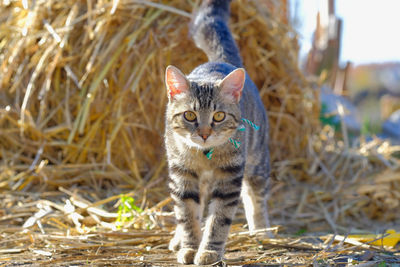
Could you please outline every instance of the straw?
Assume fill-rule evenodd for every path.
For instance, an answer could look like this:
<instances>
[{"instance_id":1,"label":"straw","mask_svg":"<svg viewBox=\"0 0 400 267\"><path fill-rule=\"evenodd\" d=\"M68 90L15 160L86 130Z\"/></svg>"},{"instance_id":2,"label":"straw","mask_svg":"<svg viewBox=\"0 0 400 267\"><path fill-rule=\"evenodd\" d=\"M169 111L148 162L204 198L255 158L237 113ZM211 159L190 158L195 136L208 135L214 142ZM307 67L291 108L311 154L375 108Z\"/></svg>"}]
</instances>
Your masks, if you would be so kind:
<instances>
[{"instance_id":1,"label":"straw","mask_svg":"<svg viewBox=\"0 0 400 267\"><path fill-rule=\"evenodd\" d=\"M38 261L33 264L75 264L88 261L93 264L123 264L146 263L175 264L175 257L165 249L175 222L165 182L168 177L164 147L164 114L167 101L164 82L164 69L171 64L178 66L186 74L207 59L204 53L196 48L188 36L189 15L200 1L81 1L68 0L64 1L0 1L0 188L1 192L0 217L1 235L0 260L30 265L34 256ZM282 16L278 1L238 1L232 1L230 25L241 52L246 70L257 86L268 113L270 125L271 185L268 202L271 219L274 225L282 225L287 233L308 232L349 232L349 228L375 231L399 225L400 189L399 183L400 163L398 158L399 148L376 138L353 147L344 127L341 142L331 128L322 128L319 121L319 99L317 87L308 81L299 68L296 33ZM265 263L278 264L300 262L311 265L320 259L333 263L339 253L345 253L347 244L341 244L344 250L332 255L325 251L314 255L323 247L312 243L287 245L293 238L280 237L276 240L264 240L262 247L252 238L234 233L245 232L243 208L239 207L237 223L233 226L228 248L229 263ZM143 210L119 230L115 222L118 217L117 209L121 194L135 198L135 203ZM392 260L388 255L380 254L374 260ZM29 220L30 227L22 227Z\"/></svg>"}]
</instances>

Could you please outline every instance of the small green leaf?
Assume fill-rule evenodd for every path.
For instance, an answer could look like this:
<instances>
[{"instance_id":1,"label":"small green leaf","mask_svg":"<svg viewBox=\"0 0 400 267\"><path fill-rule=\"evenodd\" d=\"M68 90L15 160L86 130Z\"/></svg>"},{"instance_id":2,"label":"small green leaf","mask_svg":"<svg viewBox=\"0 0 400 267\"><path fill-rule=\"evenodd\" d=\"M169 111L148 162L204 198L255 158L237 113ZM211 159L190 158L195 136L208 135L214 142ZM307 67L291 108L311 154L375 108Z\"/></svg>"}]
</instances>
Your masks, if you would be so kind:
<instances>
[{"instance_id":1,"label":"small green leaf","mask_svg":"<svg viewBox=\"0 0 400 267\"><path fill-rule=\"evenodd\" d=\"M117 213L118 215L115 222L117 224L117 228L120 229L123 224L128 221L132 220L135 215L135 212L140 213L144 211L139 207L134 204L135 200L133 197L128 196L124 195L120 195L120 204L118 207L118 211Z\"/></svg>"},{"instance_id":2,"label":"small green leaf","mask_svg":"<svg viewBox=\"0 0 400 267\"><path fill-rule=\"evenodd\" d=\"M304 235L307 231L307 229L303 228L299 230L295 233L296 236L300 236Z\"/></svg>"}]
</instances>

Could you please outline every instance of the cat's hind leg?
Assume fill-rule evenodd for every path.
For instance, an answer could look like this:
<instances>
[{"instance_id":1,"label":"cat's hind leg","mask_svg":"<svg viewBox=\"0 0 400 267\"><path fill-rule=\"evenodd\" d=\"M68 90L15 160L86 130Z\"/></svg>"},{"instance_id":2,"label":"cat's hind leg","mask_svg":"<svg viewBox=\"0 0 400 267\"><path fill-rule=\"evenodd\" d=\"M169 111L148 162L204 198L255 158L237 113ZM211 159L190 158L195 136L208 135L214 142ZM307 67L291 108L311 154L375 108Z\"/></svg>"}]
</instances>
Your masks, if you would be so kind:
<instances>
[{"instance_id":1,"label":"cat's hind leg","mask_svg":"<svg viewBox=\"0 0 400 267\"><path fill-rule=\"evenodd\" d=\"M168 248L170 250L176 252L180 249L181 245L181 237L183 233L183 228L181 224L178 224L176 227L174 237L170 240Z\"/></svg>"},{"instance_id":2,"label":"cat's hind leg","mask_svg":"<svg viewBox=\"0 0 400 267\"><path fill-rule=\"evenodd\" d=\"M270 227L267 204L268 194L269 177L268 165L264 166L246 166L246 170L245 175L243 182L241 195L244 206L247 221L250 232L253 233L257 230L265 229ZM273 236L269 233L267 233L268 236Z\"/></svg>"}]
</instances>

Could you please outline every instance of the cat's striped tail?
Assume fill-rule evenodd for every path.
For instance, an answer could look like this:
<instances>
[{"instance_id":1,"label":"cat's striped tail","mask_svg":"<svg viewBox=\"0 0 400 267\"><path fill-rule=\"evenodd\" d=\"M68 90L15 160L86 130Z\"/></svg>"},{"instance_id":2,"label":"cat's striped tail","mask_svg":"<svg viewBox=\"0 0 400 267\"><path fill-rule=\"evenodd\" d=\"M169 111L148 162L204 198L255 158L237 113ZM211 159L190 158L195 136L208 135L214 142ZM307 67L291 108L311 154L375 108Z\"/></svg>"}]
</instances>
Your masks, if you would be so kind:
<instances>
[{"instance_id":1,"label":"cat's striped tail","mask_svg":"<svg viewBox=\"0 0 400 267\"><path fill-rule=\"evenodd\" d=\"M209 61L214 62L224 62L229 63L237 67L242 67L243 65L238 48L233 38L228 25L230 10L230 0L203 0L203 2L198 10L193 13L193 18L190 27L190 32L195 44L207 54Z\"/></svg>"}]
</instances>

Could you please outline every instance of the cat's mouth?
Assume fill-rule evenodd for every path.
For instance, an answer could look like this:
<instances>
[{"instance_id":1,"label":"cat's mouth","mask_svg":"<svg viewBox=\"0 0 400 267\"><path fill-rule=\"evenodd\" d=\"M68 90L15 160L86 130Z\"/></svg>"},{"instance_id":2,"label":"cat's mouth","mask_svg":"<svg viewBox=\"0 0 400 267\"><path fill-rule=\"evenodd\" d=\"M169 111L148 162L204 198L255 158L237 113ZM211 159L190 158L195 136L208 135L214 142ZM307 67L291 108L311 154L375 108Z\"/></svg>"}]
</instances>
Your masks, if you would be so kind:
<instances>
[{"instance_id":1,"label":"cat's mouth","mask_svg":"<svg viewBox=\"0 0 400 267\"><path fill-rule=\"evenodd\" d=\"M189 147L193 147L201 150L205 150L217 147L226 143L229 142L230 135L222 134L211 133L207 138L204 138L198 135L197 133L193 134L180 134L176 132L178 138Z\"/></svg>"},{"instance_id":2,"label":"cat's mouth","mask_svg":"<svg viewBox=\"0 0 400 267\"><path fill-rule=\"evenodd\" d=\"M206 138L203 137L198 135L194 135L196 136L192 136L191 140L196 144L202 148L204 149L211 148L213 142L214 136L211 135Z\"/></svg>"},{"instance_id":3,"label":"cat's mouth","mask_svg":"<svg viewBox=\"0 0 400 267\"><path fill-rule=\"evenodd\" d=\"M203 136L196 135L191 137L191 141L196 144L197 144L197 146L204 150L210 149L212 148L223 144L226 143L229 138L225 138L225 137L218 135L212 134L206 137L205 139Z\"/></svg>"}]
</instances>

